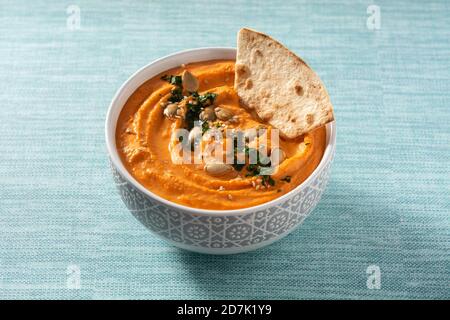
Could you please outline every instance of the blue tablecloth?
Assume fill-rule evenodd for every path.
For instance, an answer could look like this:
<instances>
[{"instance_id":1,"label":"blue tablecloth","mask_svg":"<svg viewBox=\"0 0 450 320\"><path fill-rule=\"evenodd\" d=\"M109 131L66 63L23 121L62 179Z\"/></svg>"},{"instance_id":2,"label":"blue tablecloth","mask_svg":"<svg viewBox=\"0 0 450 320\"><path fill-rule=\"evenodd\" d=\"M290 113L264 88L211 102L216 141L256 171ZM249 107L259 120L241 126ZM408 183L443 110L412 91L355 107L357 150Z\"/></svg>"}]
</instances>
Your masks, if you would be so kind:
<instances>
[{"instance_id":1,"label":"blue tablecloth","mask_svg":"<svg viewBox=\"0 0 450 320\"><path fill-rule=\"evenodd\" d=\"M0 148L0 298L181 298L249 298L297 299L303 298L450 298L450 2L443 1L241 1L58 1L2 1L0 13ZM208 256L181 251L157 239L127 212L116 191L108 168L104 138L104 120L108 105L117 88L138 68L161 56L183 49L206 46L235 46L236 31L244 25L271 34L303 57L318 73L326 84L335 107L338 131L337 152L329 186L317 208L301 227L286 238L264 249L250 253L231 256Z\"/></svg>"}]
</instances>

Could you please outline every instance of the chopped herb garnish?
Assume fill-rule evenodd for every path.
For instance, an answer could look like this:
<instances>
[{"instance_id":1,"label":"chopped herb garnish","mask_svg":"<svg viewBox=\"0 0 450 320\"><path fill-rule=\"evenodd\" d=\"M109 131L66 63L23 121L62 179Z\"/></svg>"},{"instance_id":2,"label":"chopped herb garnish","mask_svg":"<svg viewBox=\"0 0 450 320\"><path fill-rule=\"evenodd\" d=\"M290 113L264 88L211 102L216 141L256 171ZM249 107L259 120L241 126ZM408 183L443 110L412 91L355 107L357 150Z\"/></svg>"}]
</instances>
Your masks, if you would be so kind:
<instances>
[{"instance_id":1,"label":"chopped herb garnish","mask_svg":"<svg viewBox=\"0 0 450 320\"><path fill-rule=\"evenodd\" d=\"M199 104L189 103L190 102L186 103L187 108L192 111L199 114L200 113L202 109L200 105Z\"/></svg>"},{"instance_id":2,"label":"chopped herb garnish","mask_svg":"<svg viewBox=\"0 0 450 320\"><path fill-rule=\"evenodd\" d=\"M206 121L205 120L202 124L202 134L204 134L210 129L209 126L208 122Z\"/></svg>"},{"instance_id":3,"label":"chopped herb garnish","mask_svg":"<svg viewBox=\"0 0 450 320\"><path fill-rule=\"evenodd\" d=\"M186 128L190 131L193 128L196 121L199 121L199 115L202 109L200 105L198 104L186 103L187 111L185 117Z\"/></svg>"},{"instance_id":4,"label":"chopped herb garnish","mask_svg":"<svg viewBox=\"0 0 450 320\"><path fill-rule=\"evenodd\" d=\"M183 96L181 87L177 87L172 90L171 91L171 95L168 100L169 101L173 103L180 102L182 99L183 101Z\"/></svg>"},{"instance_id":5,"label":"chopped herb garnish","mask_svg":"<svg viewBox=\"0 0 450 320\"><path fill-rule=\"evenodd\" d=\"M265 176L262 176L262 181L264 185L269 186L267 185L273 186L275 185L275 181L274 180L271 176L267 175L263 175Z\"/></svg>"},{"instance_id":6,"label":"chopped herb garnish","mask_svg":"<svg viewBox=\"0 0 450 320\"><path fill-rule=\"evenodd\" d=\"M286 182L289 183L291 182L291 176L286 176L283 178L279 180L284 181Z\"/></svg>"},{"instance_id":7,"label":"chopped herb garnish","mask_svg":"<svg viewBox=\"0 0 450 320\"><path fill-rule=\"evenodd\" d=\"M235 170L240 171L244 168L245 164L234 163L232 166L233 166Z\"/></svg>"},{"instance_id":8,"label":"chopped herb garnish","mask_svg":"<svg viewBox=\"0 0 450 320\"><path fill-rule=\"evenodd\" d=\"M262 181L265 186L274 186L275 182L270 175L263 175L262 168L269 168L271 165L270 158L260 154L255 148L249 148L247 145L244 150L246 155L250 160L254 160L256 157L256 163L248 164L246 168L248 172L246 173L246 177L259 176L261 177Z\"/></svg>"},{"instance_id":9,"label":"chopped herb garnish","mask_svg":"<svg viewBox=\"0 0 450 320\"><path fill-rule=\"evenodd\" d=\"M188 104L187 102L186 104L185 125L186 129L190 131L193 128L196 121L199 121L199 116L201 112L204 108L213 104L217 95L217 94L209 92L200 96L198 92L189 92L190 95ZM165 81L166 81L175 86L171 91L171 94L168 100L171 103L176 103L180 102L185 98L183 94L183 89L182 76L174 75L165 75L160 78ZM209 130L209 122L202 122L202 134Z\"/></svg>"},{"instance_id":10,"label":"chopped herb garnish","mask_svg":"<svg viewBox=\"0 0 450 320\"><path fill-rule=\"evenodd\" d=\"M252 164L248 164L246 170L247 168L248 173L246 175L247 177L252 176L256 176L260 174L260 167L258 165Z\"/></svg>"},{"instance_id":11,"label":"chopped herb garnish","mask_svg":"<svg viewBox=\"0 0 450 320\"><path fill-rule=\"evenodd\" d=\"M198 92L192 92L189 98L191 102L186 103L187 110L185 118L185 122L187 130L191 130L194 126L194 121L199 121L199 117L202 110L213 103L217 95L218 94L212 93L207 93L204 95L199 95ZM172 90L172 95L173 99L180 99L179 101L183 100L182 88L178 87ZM209 124L203 122L204 126L202 126L203 132L204 134L209 128ZM175 90L179 89L179 91Z\"/></svg>"},{"instance_id":12,"label":"chopped herb garnish","mask_svg":"<svg viewBox=\"0 0 450 320\"><path fill-rule=\"evenodd\" d=\"M180 76L168 75L164 75L161 79L168 82L173 85L182 87L182 77Z\"/></svg>"},{"instance_id":13,"label":"chopped herb garnish","mask_svg":"<svg viewBox=\"0 0 450 320\"><path fill-rule=\"evenodd\" d=\"M203 95L199 95L198 98L199 103L204 107L207 106L211 105L214 103L215 99L217 96L217 94L208 92L209 93L207 93Z\"/></svg>"},{"instance_id":14,"label":"chopped herb garnish","mask_svg":"<svg viewBox=\"0 0 450 320\"><path fill-rule=\"evenodd\" d=\"M194 122L198 120L198 114L193 110L189 108L187 112L186 113L185 117L186 127L189 132L194 126Z\"/></svg>"},{"instance_id":15,"label":"chopped herb garnish","mask_svg":"<svg viewBox=\"0 0 450 320\"><path fill-rule=\"evenodd\" d=\"M183 100L183 96L182 91L183 91L182 84L182 77L180 76L168 75L164 75L161 79L168 82L176 87L171 90L171 95L168 100L169 102L174 103L179 102Z\"/></svg>"}]
</instances>

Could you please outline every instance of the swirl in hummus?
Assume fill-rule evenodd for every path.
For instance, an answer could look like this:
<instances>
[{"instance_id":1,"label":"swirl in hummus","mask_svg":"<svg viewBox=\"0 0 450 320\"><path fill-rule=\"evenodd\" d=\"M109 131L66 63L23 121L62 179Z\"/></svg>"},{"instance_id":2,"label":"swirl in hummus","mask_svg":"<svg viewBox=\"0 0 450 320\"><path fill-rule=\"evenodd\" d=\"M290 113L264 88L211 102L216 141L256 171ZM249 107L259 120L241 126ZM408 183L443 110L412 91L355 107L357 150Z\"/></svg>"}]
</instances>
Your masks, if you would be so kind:
<instances>
[{"instance_id":1,"label":"swirl in hummus","mask_svg":"<svg viewBox=\"0 0 450 320\"><path fill-rule=\"evenodd\" d=\"M185 65L165 72L147 81L136 90L127 101L119 117L116 133L116 143L122 162L134 178L146 188L158 195L173 202L195 208L226 210L250 207L270 201L292 190L306 179L318 165L324 153L325 145L326 129L321 127L294 139L279 138L279 147L282 151L282 158L274 174L270 176L260 176L254 165L233 166L232 172L220 176L212 175L205 167L205 162L186 164L178 164L173 161L174 130L188 126L191 130L191 125L186 123L191 120L186 113L190 104L202 99L206 101L202 110L208 108L216 114L207 122L207 127L225 127L229 129L244 130L250 128L263 128L269 132L272 128L239 103L239 98L234 89L235 62L230 60L215 60ZM180 75L187 70L197 81L196 93L176 91ZM177 106L169 107L175 100ZM224 122L217 118L224 115ZM167 75L179 75L176 79Z\"/></svg>"}]
</instances>

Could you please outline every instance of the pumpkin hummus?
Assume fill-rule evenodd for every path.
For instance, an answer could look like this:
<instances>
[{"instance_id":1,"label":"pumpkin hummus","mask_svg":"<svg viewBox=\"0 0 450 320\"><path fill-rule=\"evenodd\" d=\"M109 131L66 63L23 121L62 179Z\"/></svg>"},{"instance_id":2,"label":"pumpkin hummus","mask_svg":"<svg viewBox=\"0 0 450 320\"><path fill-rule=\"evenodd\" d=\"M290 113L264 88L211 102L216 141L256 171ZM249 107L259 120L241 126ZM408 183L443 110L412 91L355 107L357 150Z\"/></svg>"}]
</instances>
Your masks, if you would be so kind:
<instances>
[{"instance_id":1,"label":"pumpkin hummus","mask_svg":"<svg viewBox=\"0 0 450 320\"><path fill-rule=\"evenodd\" d=\"M324 153L326 136L326 130L323 126L294 139L279 138L280 159L276 172L269 176L260 176L258 164L247 164L229 167L231 172L222 169L222 174L217 174L217 166L208 167L204 160L186 164L180 164L173 161L174 146L184 141L180 138L174 140L173 135L174 130L184 128L192 131L192 116L200 118L203 129L213 127L240 130L251 128L262 128L269 133L272 127L258 118L254 112L249 111L240 104L239 98L234 89L235 62L230 60L215 60L185 65L167 71L147 81L136 90L127 101L119 117L116 133L116 143L122 162L134 178L153 193L173 202L195 208L226 210L250 207L270 201L292 190L306 179L318 165ZM200 130L200 136L206 134ZM252 146L246 146L247 151Z\"/></svg>"}]
</instances>

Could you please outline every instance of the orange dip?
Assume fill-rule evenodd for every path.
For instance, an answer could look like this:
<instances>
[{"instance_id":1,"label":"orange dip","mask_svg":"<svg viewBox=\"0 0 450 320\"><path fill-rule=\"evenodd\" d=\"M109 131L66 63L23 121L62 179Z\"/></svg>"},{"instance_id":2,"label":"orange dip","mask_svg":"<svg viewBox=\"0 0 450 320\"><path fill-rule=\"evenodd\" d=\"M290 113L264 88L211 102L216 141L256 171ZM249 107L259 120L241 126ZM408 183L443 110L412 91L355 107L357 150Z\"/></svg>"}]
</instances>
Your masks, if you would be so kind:
<instances>
[{"instance_id":1,"label":"orange dip","mask_svg":"<svg viewBox=\"0 0 450 320\"><path fill-rule=\"evenodd\" d=\"M273 185L261 185L261 176L247 176L245 168L233 178L221 177L213 177L204 170L204 164L177 164L173 163L169 146L173 144L172 131L183 126L183 119L168 119L163 113L166 102L174 86L160 78L164 75L179 75L188 69L199 81L199 94L210 92L218 94L213 104L223 106L234 113L238 120L226 127L240 129L253 128L263 125L270 128L253 114L249 112L239 103L239 99L233 87L235 62L230 60L215 60L191 64L169 70L147 81L134 92L126 103L119 117L116 133L116 142L119 154L125 167L137 181L152 192L166 199L179 204L197 208L224 210L250 207L270 201L292 190L306 179L318 165L324 153L326 136L326 130L323 126L294 140L286 140L280 137L279 146L285 153L285 160L280 163L276 172L272 175Z\"/></svg>"}]
</instances>

